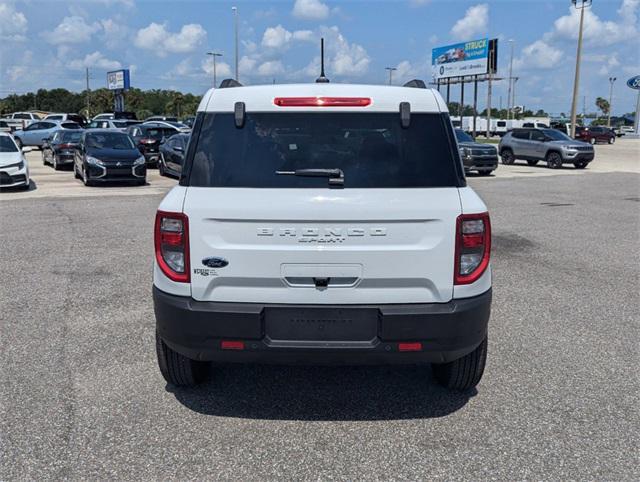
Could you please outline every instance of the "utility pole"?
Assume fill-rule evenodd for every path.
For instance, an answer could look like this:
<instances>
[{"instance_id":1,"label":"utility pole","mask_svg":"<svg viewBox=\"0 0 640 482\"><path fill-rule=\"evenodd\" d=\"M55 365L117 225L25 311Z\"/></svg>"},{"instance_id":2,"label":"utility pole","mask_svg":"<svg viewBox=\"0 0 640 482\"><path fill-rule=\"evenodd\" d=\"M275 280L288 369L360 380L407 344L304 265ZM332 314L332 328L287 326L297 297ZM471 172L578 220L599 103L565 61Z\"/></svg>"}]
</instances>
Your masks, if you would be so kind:
<instances>
[{"instance_id":1,"label":"utility pole","mask_svg":"<svg viewBox=\"0 0 640 482\"><path fill-rule=\"evenodd\" d=\"M575 138L576 117L576 113L578 97L580 74L580 69L582 45L583 36L584 14L584 9L592 4L592 0L571 0L575 8L580 9L580 18L578 40L574 82L572 102L571 113L571 123L570 136Z\"/></svg>"},{"instance_id":2,"label":"utility pole","mask_svg":"<svg viewBox=\"0 0 640 482\"><path fill-rule=\"evenodd\" d=\"M513 106L512 97L512 90L513 68L514 44L513 39L509 39L509 43L511 48L510 64L509 71L509 81L508 90L507 109L508 109L507 116L507 120L509 120L511 115L511 110Z\"/></svg>"},{"instance_id":3,"label":"utility pole","mask_svg":"<svg viewBox=\"0 0 640 482\"><path fill-rule=\"evenodd\" d=\"M608 117L607 126L609 128L611 127L611 123L612 103L613 88L615 81L618 79L615 77L609 77L610 86L609 105Z\"/></svg>"},{"instance_id":4,"label":"utility pole","mask_svg":"<svg viewBox=\"0 0 640 482\"><path fill-rule=\"evenodd\" d=\"M389 71L389 85L392 85L392 77L393 71L397 70L397 68L393 67L385 67L385 70Z\"/></svg>"},{"instance_id":5,"label":"utility pole","mask_svg":"<svg viewBox=\"0 0 640 482\"><path fill-rule=\"evenodd\" d=\"M238 10L236 6L233 6L232 9L234 17L235 42L235 80L239 82L239 58L238 35Z\"/></svg>"},{"instance_id":6,"label":"utility pole","mask_svg":"<svg viewBox=\"0 0 640 482\"><path fill-rule=\"evenodd\" d=\"M512 97L513 107L515 110L516 94L516 84L519 79L519 77L514 77L513 80Z\"/></svg>"},{"instance_id":7,"label":"utility pole","mask_svg":"<svg viewBox=\"0 0 640 482\"><path fill-rule=\"evenodd\" d=\"M486 138L489 139L491 132L491 111L492 89L492 78L493 70L491 66L493 66L493 59L494 51L492 48L490 51L489 58L488 84L487 95L487 121Z\"/></svg>"},{"instance_id":8,"label":"utility pole","mask_svg":"<svg viewBox=\"0 0 640 482\"><path fill-rule=\"evenodd\" d=\"M89 69L87 66L86 71L86 102L87 118L90 117L90 95L89 74Z\"/></svg>"},{"instance_id":9,"label":"utility pole","mask_svg":"<svg viewBox=\"0 0 640 482\"><path fill-rule=\"evenodd\" d=\"M211 51L206 54L211 56L213 60L213 85L215 89L217 87L217 83L216 62L216 57L221 57L222 55L223 54Z\"/></svg>"}]
</instances>

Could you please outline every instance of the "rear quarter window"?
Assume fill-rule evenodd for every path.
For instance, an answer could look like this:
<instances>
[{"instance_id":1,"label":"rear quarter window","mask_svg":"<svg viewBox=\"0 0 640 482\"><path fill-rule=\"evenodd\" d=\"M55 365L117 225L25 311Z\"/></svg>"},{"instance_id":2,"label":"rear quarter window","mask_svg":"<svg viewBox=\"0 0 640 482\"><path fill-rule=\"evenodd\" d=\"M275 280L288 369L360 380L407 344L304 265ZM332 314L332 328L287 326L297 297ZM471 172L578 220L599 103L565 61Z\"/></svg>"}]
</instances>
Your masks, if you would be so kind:
<instances>
[{"instance_id":1,"label":"rear quarter window","mask_svg":"<svg viewBox=\"0 0 640 482\"><path fill-rule=\"evenodd\" d=\"M247 113L244 128L236 128L233 113L207 113L202 115L198 137L193 140L186 161L189 185L204 187L296 188L328 188L327 178L280 175L275 171L294 171L300 169L341 169L344 173L344 188L407 188L463 186L464 182L454 136L448 116L442 114L412 113L410 127L401 128L399 113Z\"/></svg>"}]
</instances>

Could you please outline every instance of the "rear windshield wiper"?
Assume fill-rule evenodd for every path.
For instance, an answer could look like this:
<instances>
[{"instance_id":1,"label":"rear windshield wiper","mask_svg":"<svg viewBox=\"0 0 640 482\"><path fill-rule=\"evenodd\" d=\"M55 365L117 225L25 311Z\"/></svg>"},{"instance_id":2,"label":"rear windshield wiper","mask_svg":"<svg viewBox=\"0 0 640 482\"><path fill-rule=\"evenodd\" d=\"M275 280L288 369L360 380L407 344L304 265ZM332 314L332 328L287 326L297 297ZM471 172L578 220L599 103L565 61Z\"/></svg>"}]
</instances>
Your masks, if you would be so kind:
<instances>
[{"instance_id":1,"label":"rear windshield wiper","mask_svg":"<svg viewBox=\"0 0 640 482\"><path fill-rule=\"evenodd\" d=\"M299 169L292 171L274 171L278 175L289 175L305 177L325 177L329 178L329 188L344 188L344 174L342 170L337 168L331 169L316 169L308 168L306 169Z\"/></svg>"}]
</instances>

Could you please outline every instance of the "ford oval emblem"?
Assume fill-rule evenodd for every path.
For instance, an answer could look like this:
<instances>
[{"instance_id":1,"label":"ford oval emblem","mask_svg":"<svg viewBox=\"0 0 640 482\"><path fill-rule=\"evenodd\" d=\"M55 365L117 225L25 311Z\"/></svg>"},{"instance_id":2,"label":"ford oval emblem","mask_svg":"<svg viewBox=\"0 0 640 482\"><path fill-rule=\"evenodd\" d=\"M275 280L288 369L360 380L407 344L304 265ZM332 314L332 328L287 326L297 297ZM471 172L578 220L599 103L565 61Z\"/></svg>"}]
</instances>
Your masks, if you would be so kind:
<instances>
[{"instance_id":1,"label":"ford oval emblem","mask_svg":"<svg viewBox=\"0 0 640 482\"><path fill-rule=\"evenodd\" d=\"M221 268L225 267L229 264L227 260L223 258L217 257L207 257L209 258L204 258L202 261L203 265L210 268Z\"/></svg>"}]
</instances>

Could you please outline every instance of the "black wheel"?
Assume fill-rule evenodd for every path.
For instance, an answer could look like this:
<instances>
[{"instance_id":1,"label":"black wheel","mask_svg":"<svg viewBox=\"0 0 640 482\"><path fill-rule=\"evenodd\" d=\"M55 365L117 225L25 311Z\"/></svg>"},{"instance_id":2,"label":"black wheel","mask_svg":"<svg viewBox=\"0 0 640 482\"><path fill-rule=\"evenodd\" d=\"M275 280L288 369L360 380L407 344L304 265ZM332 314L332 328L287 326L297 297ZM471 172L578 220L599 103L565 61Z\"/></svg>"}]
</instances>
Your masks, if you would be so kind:
<instances>
[{"instance_id":1,"label":"black wheel","mask_svg":"<svg viewBox=\"0 0 640 482\"><path fill-rule=\"evenodd\" d=\"M574 165L576 169L585 169L588 164L587 162L581 161L579 162L575 162Z\"/></svg>"},{"instance_id":2,"label":"black wheel","mask_svg":"<svg viewBox=\"0 0 640 482\"><path fill-rule=\"evenodd\" d=\"M608 141L609 144L614 144L615 140L615 137L610 137Z\"/></svg>"},{"instance_id":3,"label":"black wheel","mask_svg":"<svg viewBox=\"0 0 640 482\"><path fill-rule=\"evenodd\" d=\"M146 179L144 179L142 180L136 181L135 184L139 186L144 186L146 183Z\"/></svg>"},{"instance_id":4,"label":"black wheel","mask_svg":"<svg viewBox=\"0 0 640 482\"><path fill-rule=\"evenodd\" d=\"M61 169L61 167L58 163L55 154L52 156L53 162L52 160L53 169L57 171Z\"/></svg>"},{"instance_id":5,"label":"black wheel","mask_svg":"<svg viewBox=\"0 0 640 482\"><path fill-rule=\"evenodd\" d=\"M488 339L486 337L481 344L472 352L461 358L448 363L440 364L433 364L432 367L435 378L444 387L455 390L468 390L476 386L482 378L486 363Z\"/></svg>"},{"instance_id":6,"label":"black wheel","mask_svg":"<svg viewBox=\"0 0 640 482\"><path fill-rule=\"evenodd\" d=\"M81 177L78 172L76 164L74 160L73 169L75 179L80 179Z\"/></svg>"},{"instance_id":7,"label":"black wheel","mask_svg":"<svg viewBox=\"0 0 640 482\"><path fill-rule=\"evenodd\" d=\"M478 171L478 174L481 176L487 176L491 175L493 171L489 171L485 170L486 171Z\"/></svg>"},{"instance_id":8,"label":"black wheel","mask_svg":"<svg viewBox=\"0 0 640 482\"><path fill-rule=\"evenodd\" d=\"M510 165L514 163L515 162L515 158L513 153L511 149L503 149L500 154L502 163L506 165Z\"/></svg>"},{"instance_id":9,"label":"black wheel","mask_svg":"<svg viewBox=\"0 0 640 482\"><path fill-rule=\"evenodd\" d=\"M538 164L539 161L537 160L527 160L527 164L530 166L534 166Z\"/></svg>"},{"instance_id":10,"label":"black wheel","mask_svg":"<svg viewBox=\"0 0 640 482\"><path fill-rule=\"evenodd\" d=\"M562 166L562 158L560 154L556 152L551 152L547 155L546 162L547 162L547 166L552 169L560 169Z\"/></svg>"},{"instance_id":11,"label":"black wheel","mask_svg":"<svg viewBox=\"0 0 640 482\"><path fill-rule=\"evenodd\" d=\"M163 376L168 383L178 386L194 386L203 381L206 376L208 367L207 363L190 359L174 351L166 345L166 344L156 331L156 349L159 368Z\"/></svg>"},{"instance_id":12,"label":"black wheel","mask_svg":"<svg viewBox=\"0 0 640 482\"><path fill-rule=\"evenodd\" d=\"M89 178L86 167L83 167L82 172L82 180L85 186L91 186L94 184L93 183Z\"/></svg>"},{"instance_id":13,"label":"black wheel","mask_svg":"<svg viewBox=\"0 0 640 482\"><path fill-rule=\"evenodd\" d=\"M164 163L164 158L162 154L158 162L158 168L160 176L166 176L166 173Z\"/></svg>"},{"instance_id":14,"label":"black wheel","mask_svg":"<svg viewBox=\"0 0 640 482\"><path fill-rule=\"evenodd\" d=\"M45 165L46 167L47 163L46 158L44 150L43 149L42 155L42 159L43 165Z\"/></svg>"}]
</instances>

